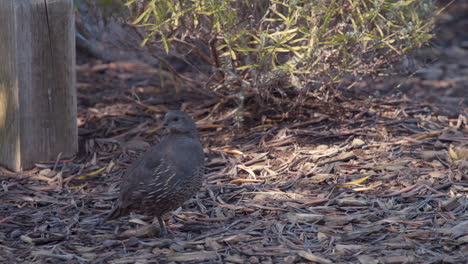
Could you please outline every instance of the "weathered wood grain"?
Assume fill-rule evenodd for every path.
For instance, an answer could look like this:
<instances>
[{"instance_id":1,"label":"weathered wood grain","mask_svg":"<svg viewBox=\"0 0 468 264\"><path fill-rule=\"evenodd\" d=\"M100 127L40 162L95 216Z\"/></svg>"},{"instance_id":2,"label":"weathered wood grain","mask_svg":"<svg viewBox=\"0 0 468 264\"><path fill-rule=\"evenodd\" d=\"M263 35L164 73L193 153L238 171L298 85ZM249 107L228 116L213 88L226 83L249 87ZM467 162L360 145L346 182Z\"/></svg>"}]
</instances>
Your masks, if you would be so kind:
<instances>
[{"instance_id":1,"label":"weathered wood grain","mask_svg":"<svg viewBox=\"0 0 468 264\"><path fill-rule=\"evenodd\" d=\"M75 72L75 50L73 0L0 0L0 164L16 171L31 168L36 162L56 159L60 152L64 157L73 155L77 149L77 142Z\"/></svg>"}]
</instances>

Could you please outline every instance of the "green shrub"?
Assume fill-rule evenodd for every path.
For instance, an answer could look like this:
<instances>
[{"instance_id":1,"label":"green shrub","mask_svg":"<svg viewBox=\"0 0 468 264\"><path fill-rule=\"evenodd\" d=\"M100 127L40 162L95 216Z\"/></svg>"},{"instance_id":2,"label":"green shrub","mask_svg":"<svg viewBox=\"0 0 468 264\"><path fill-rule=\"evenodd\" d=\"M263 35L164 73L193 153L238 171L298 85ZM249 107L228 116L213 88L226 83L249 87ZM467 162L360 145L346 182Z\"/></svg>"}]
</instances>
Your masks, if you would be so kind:
<instances>
[{"instance_id":1,"label":"green shrub","mask_svg":"<svg viewBox=\"0 0 468 264\"><path fill-rule=\"evenodd\" d=\"M432 0L275 0L271 1L259 0L128 0L127 5L134 16L133 24L145 29L147 35L142 44L152 46L191 62L205 77L201 80L218 93L228 96L237 95L242 105L245 97L252 96L263 102L298 105L295 95L303 91L344 87L354 81L378 72L410 50L419 47L430 39L434 18Z\"/></svg>"}]
</instances>

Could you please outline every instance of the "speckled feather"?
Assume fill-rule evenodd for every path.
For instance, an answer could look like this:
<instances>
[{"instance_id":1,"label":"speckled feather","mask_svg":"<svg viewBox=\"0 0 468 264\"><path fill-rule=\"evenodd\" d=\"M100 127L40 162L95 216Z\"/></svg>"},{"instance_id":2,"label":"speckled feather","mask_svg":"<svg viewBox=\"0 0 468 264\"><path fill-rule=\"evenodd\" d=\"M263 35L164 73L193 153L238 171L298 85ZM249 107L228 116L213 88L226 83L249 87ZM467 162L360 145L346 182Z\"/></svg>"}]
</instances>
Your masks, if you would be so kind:
<instances>
[{"instance_id":1,"label":"speckled feather","mask_svg":"<svg viewBox=\"0 0 468 264\"><path fill-rule=\"evenodd\" d=\"M189 133L177 133L177 131L172 131L155 146L145 153L133 165L127 172L122 179L121 190L118 204L106 219L106 221L125 215L132 211L141 214L160 217L165 213L170 211L178 207L196 193L201 186L204 172L204 156L201 144L197 136L195 124ZM183 115L193 123L189 117L179 111L174 113Z\"/></svg>"}]
</instances>

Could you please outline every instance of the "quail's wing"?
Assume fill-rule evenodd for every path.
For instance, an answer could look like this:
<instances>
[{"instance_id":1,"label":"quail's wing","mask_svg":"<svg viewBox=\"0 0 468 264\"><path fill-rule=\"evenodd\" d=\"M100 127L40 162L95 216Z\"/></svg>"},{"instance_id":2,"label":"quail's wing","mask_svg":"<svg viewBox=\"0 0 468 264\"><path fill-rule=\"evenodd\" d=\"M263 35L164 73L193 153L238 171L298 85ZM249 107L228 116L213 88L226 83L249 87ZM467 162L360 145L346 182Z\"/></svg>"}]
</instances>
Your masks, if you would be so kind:
<instances>
[{"instance_id":1,"label":"quail's wing","mask_svg":"<svg viewBox=\"0 0 468 264\"><path fill-rule=\"evenodd\" d=\"M134 204L140 204L143 197L146 197L150 195L152 191L159 188L170 178L174 177L175 173L171 165L168 163L166 158L158 152L153 150L150 150L137 160L127 172L122 179L120 200L121 202L121 207L128 207Z\"/></svg>"}]
</instances>

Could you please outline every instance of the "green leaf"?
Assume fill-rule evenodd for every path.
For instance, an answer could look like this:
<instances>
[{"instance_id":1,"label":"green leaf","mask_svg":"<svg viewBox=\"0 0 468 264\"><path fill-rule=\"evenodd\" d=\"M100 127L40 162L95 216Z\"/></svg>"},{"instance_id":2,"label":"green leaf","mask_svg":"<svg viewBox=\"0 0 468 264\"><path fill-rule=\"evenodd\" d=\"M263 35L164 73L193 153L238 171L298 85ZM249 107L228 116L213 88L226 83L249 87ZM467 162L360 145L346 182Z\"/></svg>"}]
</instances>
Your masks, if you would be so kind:
<instances>
[{"instance_id":1,"label":"green leaf","mask_svg":"<svg viewBox=\"0 0 468 264\"><path fill-rule=\"evenodd\" d=\"M143 41L142 41L141 45L142 47L146 45L146 44L149 40L156 32L157 31L152 31L154 32L151 32L148 34L147 35Z\"/></svg>"},{"instance_id":2,"label":"green leaf","mask_svg":"<svg viewBox=\"0 0 468 264\"><path fill-rule=\"evenodd\" d=\"M145 22L148 20L152 10L148 8L149 9L147 9L138 17L131 23L134 24L138 24L142 21L146 21Z\"/></svg>"},{"instance_id":3,"label":"green leaf","mask_svg":"<svg viewBox=\"0 0 468 264\"><path fill-rule=\"evenodd\" d=\"M124 4L127 6L129 6L136 2L136 0L129 0Z\"/></svg>"},{"instance_id":4,"label":"green leaf","mask_svg":"<svg viewBox=\"0 0 468 264\"><path fill-rule=\"evenodd\" d=\"M169 53L169 45L168 40L162 31L160 31L160 34L163 42L164 48L167 54Z\"/></svg>"},{"instance_id":5,"label":"green leaf","mask_svg":"<svg viewBox=\"0 0 468 264\"><path fill-rule=\"evenodd\" d=\"M390 3L389 5L395 7L407 6L415 2L417 0L408 0L406 1L399 1L394 3Z\"/></svg>"},{"instance_id":6,"label":"green leaf","mask_svg":"<svg viewBox=\"0 0 468 264\"><path fill-rule=\"evenodd\" d=\"M243 52L259 52L259 50L254 48L249 48L245 47L247 48L235 48L236 51Z\"/></svg>"},{"instance_id":7,"label":"green leaf","mask_svg":"<svg viewBox=\"0 0 468 264\"><path fill-rule=\"evenodd\" d=\"M255 67L262 67L262 65L258 64L249 64L251 65L246 65L238 67L236 67L236 70L243 70Z\"/></svg>"}]
</instances>

